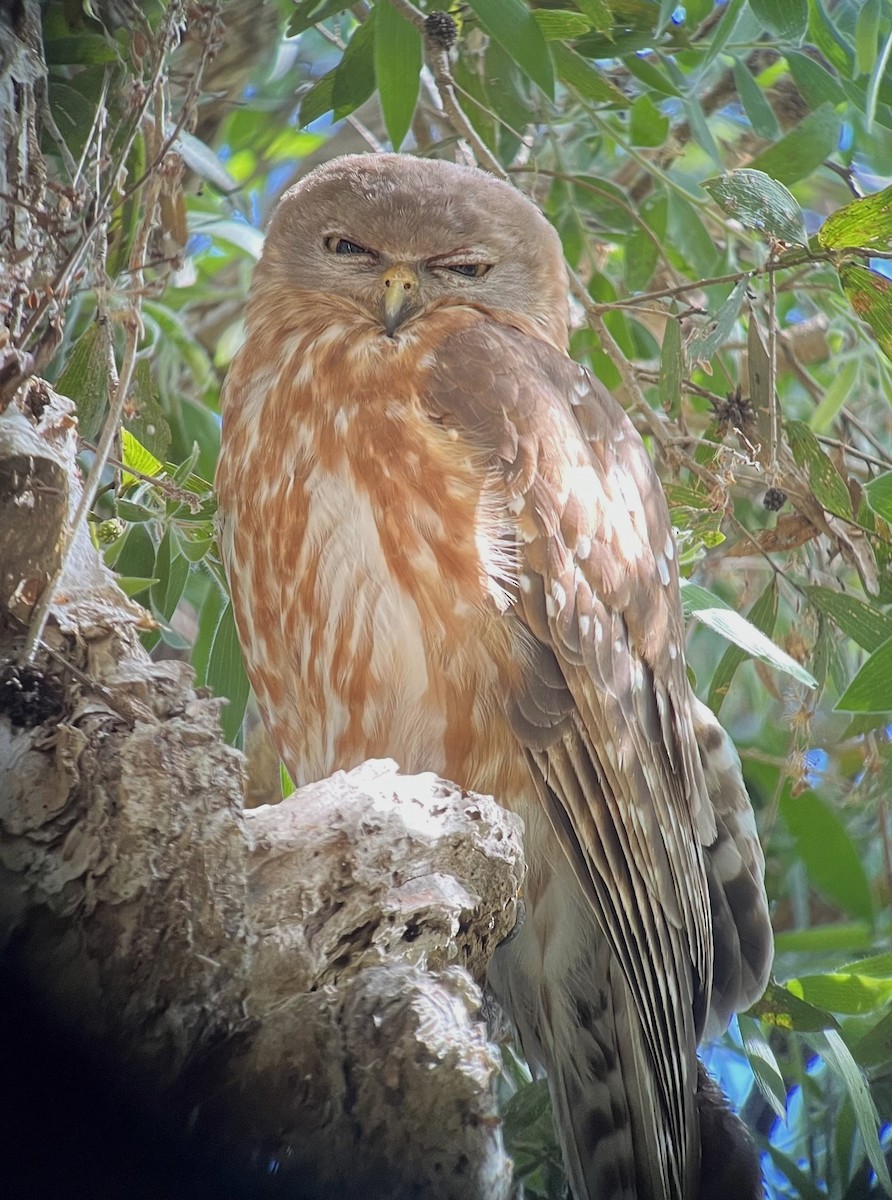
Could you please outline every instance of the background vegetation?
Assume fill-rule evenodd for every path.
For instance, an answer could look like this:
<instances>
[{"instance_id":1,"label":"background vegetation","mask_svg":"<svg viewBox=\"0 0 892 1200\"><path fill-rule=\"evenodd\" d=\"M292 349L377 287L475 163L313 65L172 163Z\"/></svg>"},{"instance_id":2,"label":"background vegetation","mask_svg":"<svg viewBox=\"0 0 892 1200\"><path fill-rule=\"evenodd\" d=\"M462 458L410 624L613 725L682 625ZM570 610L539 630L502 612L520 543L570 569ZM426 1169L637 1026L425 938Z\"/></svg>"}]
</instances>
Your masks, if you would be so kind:
<instances>
[{"instance_id":1,"label":"background vegetation","mask_svg":"<svg viewBox=\"0 0 892 1200\"><path fill-rule=\"evenodd\" d=\"M621 397L656 457L677 526L690 620L688 653L696 688L736 737L763 837L777 940L776 980L763 1001L706 1054L764 1150L771 1195L852 1199L892 1191L883 1158L892 1116L892 840L888 795L892 772L892 284L892 3L888 0L554 0L468 0L446 16L404 0L268 0L260 4L51 0L39 14L50 85L37 113L49 175L33 180L32 204L16 212L4 267L6 391L34 372L77 401L93 533L127 590L153 614L143 637L155 654L189 656L201 681L226 697L225 735L249 748L255 800L288 790L256 729L213 538L213 471L219 443L219 387L242 335L241 310L267 215L284 186L335 153L388 147L479 162L532 194L559 230L574 280L573 353ZM528 1197L560 1197L562 1178L544 1090L508 1052L504 1081L506 1130Z\"/></svg>"}]
</instances>

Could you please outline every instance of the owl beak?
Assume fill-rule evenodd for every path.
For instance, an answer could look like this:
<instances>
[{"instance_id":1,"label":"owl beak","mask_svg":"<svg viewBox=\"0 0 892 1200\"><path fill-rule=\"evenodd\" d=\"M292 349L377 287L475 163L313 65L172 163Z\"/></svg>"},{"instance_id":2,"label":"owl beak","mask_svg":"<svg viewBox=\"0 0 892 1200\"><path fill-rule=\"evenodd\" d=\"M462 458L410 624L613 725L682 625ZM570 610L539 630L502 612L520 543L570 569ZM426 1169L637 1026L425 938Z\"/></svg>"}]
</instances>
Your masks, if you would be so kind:
<instances>
[{"instance_id":1,"label":"owl beak","mask_svg":"<svg viewBox=\"0 0 892 1200\"><path fill-rule=\"evenodd\" d=\"M395 331L414 308L419 286L418 276L405 265L397 265L387 269L381 277L383 297L384 326L388 336L393 337Z\"/></svg>"}]
</instances>

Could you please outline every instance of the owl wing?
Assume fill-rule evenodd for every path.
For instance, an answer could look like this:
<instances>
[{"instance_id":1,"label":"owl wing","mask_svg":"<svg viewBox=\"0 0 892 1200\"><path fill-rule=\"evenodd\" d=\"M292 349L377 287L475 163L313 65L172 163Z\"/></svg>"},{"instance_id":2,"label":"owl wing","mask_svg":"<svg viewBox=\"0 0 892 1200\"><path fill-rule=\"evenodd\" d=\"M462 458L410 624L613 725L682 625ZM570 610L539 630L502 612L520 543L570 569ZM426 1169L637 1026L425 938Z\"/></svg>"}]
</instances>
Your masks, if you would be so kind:
<instances>
[{"instance_id":1,"label":"owl wing","mask_svg":"<svg viewBox=\"0 0 892 1200\"><path fill-rule=\"evenodd\" d=\"M451 424L483 458L515 544L517 572L514 614L535 649L510 703L513 727L524 749L541 801L627 982L640 1025L662 1112L662 1126L685 1166L677 1189L687 1194L696 1165L696 1045L705 1023L713 977L712 871L717 903L724 883L708 862L708 848L717 844L717 825L696 733L683 652L684 630L672 533L663 492L641 440L623 411L594 378L565 355L518 330L482 317L476 325L444 340L434 357L425 400L438 420ZM739 979L741 952L733 919L717 929L729 940L721 961L733 959ZM760 861L746 877L762 898ZM726 993L733 991L734 966L727 968ZM711 737L717 727L698 712Z\"/></svg>"}]
</instances>

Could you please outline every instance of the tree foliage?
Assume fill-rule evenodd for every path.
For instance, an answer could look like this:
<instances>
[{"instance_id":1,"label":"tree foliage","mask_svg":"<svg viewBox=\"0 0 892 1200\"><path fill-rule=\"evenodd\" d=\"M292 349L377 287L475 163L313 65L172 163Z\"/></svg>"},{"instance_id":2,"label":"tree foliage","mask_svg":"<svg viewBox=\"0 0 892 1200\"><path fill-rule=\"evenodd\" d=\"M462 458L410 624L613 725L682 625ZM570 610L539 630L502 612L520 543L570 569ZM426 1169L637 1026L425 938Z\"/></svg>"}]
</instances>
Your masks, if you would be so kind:
<instances>
[{"instance_id":1,"label":"tree foliage","mask_svg":"<svg viewBox=\"0 0 892 1200\"><path fill-rule=\"evenodd\" d=\"M34 372L77 402L92 531L124 588L152 613L144 639L157 655L189 656L200 681L227 698L225 735L242 746L254 719L214 542L212 477L219 443L219 386L241 338L241 310L267 212L282 189L318 161L344 151L386 147L477 162L532 194L559 231L573 282L573 352L623 400L659 465L678 535L694 685L736 737L763 836L777 942L776 983L723 1041L706 1052L763 1148L772 1195L855 1199L890 1188L883 1160L892 1114L892 829L890 819L892 673L892 7L890 0L554 0L470 0L447 14L402 0L205 4L53 1L36 15L50 79L42 111L24 115L40 128L46 175L35 174L29 202L4 220L5 363L0 384L6 395ZM543 1087L509 1054L504 1077L506 1130L529 1197L560 1196L560 1170ZM22 163L4 163L4 197Z\"/></svg>"}]
</instances>

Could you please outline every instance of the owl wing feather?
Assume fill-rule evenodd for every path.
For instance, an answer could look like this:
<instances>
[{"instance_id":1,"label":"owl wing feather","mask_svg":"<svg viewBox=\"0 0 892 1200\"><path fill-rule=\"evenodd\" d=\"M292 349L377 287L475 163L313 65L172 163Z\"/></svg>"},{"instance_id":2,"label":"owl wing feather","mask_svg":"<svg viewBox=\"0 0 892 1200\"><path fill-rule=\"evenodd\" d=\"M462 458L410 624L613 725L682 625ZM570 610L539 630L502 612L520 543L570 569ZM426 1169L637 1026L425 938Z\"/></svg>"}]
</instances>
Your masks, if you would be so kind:
<instances>
[{"instance_id":1,"label":"owl wing feather","mask_svg":"<svg viewBox=\"0 0 892 1200\"><path fill-rule=\"evenodd\" d=\"M638 435L620 407L588 372L552 347L483 315L477 324L445 340L436 353L425 398L436 418L452 424L484 459L515 536L517 575L513 616L534 648L510 703L514 730L523 745L542 804L615 956L632 996L658 1098L667 1194L691 1195L698 1164L695 1049L706 1019L713 976L711 885L702 849L717 843L717 825L698 744L683 654L684 632L672 533L662 489ZM721 931L735 945L722 959L733 959L741 973L734 920ZM750 874L761 889L761 860Z\"/></svg>"}]
</instances>

